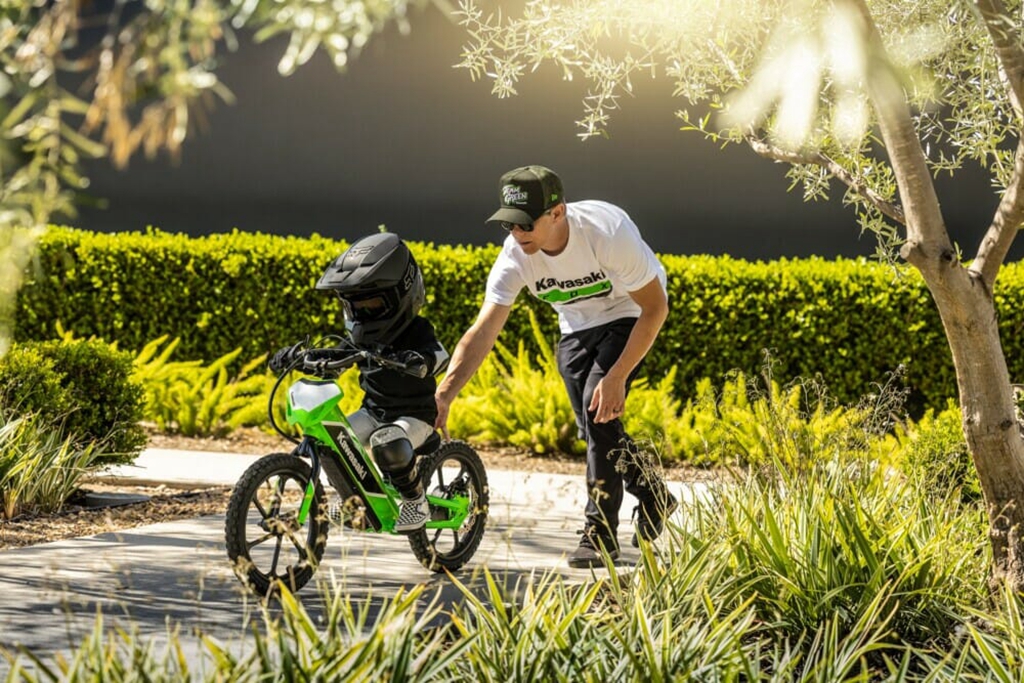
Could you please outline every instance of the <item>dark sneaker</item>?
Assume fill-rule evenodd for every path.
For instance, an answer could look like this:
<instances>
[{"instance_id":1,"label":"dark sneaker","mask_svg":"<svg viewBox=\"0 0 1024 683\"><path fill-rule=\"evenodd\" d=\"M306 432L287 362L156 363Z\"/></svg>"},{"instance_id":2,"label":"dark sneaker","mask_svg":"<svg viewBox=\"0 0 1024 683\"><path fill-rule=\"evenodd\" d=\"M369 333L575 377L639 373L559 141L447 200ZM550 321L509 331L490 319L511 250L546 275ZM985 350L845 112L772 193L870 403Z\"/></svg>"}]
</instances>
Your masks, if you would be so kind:
<instances>
[{"instance_id":1,"label":"dark sneaker","mask_svg":"<svg viewBox=\"0 0 1024 683\"><path fill-rule=\"evenodd\" d=\"M632 537L632 547L639 547L640 538L649 542L654 540L662 533L665 519L669 517L678 507L678 501L674 496L666 491L664 502L660 496L643 500L634 509L633 517L636 530Z\"/></svg>"},{"instance_id":2,"label":"dark sneaker","mask_svg":"<svg viewBox=\"0 0 1024 683\"><path fill-rule=\"evenodd\" d=\"M407 533L422 528L425 524L429 517L429 506L425 496L421 494L417 499L403 499L400 509L399 515L394 526L394 531L401 533Z\"/></svg>"},{"instance_id":3,"label":"dark sneaker","mask_svg":"<svg viewBox=\"0 0 1024 683\"><path fill-rule=\"evenodd\" d=\"M618 558L619 554L617 543L606 535L599 532L596 527L589 525L583 529L576 532L582 536L578 547L568 558L569 566L575 568L586 568L604 566L606 554L602 553L602 549L606 550L608 559L613 561Z\"/></svg>"}]
</instances>

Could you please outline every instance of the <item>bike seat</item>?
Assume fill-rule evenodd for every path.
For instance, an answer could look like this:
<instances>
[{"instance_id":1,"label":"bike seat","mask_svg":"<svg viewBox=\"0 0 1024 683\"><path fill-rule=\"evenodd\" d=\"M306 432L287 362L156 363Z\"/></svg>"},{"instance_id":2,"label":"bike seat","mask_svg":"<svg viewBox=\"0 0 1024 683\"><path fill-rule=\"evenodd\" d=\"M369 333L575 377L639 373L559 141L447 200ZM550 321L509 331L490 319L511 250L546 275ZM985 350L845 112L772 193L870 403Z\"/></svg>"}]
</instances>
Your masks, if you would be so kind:
<instances>
[{"instance_id":1,"label":"bike seat","mask_svg":"<svg viewBox=\"0 0 1024 683\"><path fill-rule=\"evenodd\" d=\"M418 447L414 451L416 454L421 455L432 453L441 445L441 437L439 433L435 431Z\"/></svg>"}]
</instances>

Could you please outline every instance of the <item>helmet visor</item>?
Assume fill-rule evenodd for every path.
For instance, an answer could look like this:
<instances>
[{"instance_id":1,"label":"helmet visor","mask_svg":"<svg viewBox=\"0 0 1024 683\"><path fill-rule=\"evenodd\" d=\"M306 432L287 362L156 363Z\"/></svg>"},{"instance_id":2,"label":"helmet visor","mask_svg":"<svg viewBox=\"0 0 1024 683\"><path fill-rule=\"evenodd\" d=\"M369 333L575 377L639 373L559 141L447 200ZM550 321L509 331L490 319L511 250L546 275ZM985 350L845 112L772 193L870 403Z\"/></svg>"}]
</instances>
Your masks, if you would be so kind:
<instances>
[{"instance_id":1,"label":"helmet visor","mask_svg":"<svg viewBox=\"0 0 1024 683\"><path fill-rule=\"evenodd\" d=\"M365 322L379 320L388 316L390 309L386 296L382 293L359 298L341 298L345 308L346 316L354 321Z\"/></svg>"}]
</instances>

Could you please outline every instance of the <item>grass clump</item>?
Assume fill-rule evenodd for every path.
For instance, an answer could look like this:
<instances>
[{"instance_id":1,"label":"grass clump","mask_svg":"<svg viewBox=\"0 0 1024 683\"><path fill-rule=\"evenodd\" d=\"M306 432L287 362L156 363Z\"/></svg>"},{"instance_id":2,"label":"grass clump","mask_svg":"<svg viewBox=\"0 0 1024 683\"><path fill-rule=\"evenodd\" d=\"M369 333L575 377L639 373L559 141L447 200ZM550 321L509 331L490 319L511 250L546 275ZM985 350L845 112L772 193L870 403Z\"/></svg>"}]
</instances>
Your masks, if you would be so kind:
<instances>
[{"instance_id":1,"label":"grass clump","mask_svg":"<svg viewBox=\"0 0 1024 683\"><path fill-rule=\"evenodd\" d=\"M60 510L66 501L77 489L82 478L99 464L100 454L93 443L83 443L71 436L65 436L44 417L32 412L15 417L6 410L0 410L0 517L11 519L23 513L48 513Z\"/></svg>"},{"instance_id":2,"label":"grass clump","mask_svg":"<svg viewBox=\"0 0 1024 683\"><path fill-rule=\"evenodd\" d=\"M749 600L761 620L791 639L808 631L810 626L832 620L840 631L847 632L873 611L886 617L897 642L923 644L949 636L950 616L957 604L972 604L979 601L987 566L984 513L976 508L965 508L949 500L938 502L904 478L879 469L852 468L834 460L798 477L785 476L771 482L753 476L740 486L719 488L692 518L696 527L690 532L697 538L721 538L737 588L736 601Z\"/></svg>"},{"instance_id":3,"label":"grass clump","mask_svg":"<svg viewBox=\"0 0 1024 683\"><path fill-rule=\"evenodd\" d=\"M795 470L776 458L742 477L694 488L656 545L643 544L635 567L612 566L581 581L554 573L523 576L511 587L487 567L452 579L461 597L446 607L421 584L388 597L351 601L342 582L324 580L319 594L306 592L320 606L315 617L286 589L268 606L242 650L203 634L200 664L186 673L194 680L305 680L506 681L510 680L613 681L741 680L750 681L851 681L1019 680L1024 632L1020 597L1008 591L993 600L987 591L988 546L984 511L951 495L941 499L895 469L854 456L824 455ZM46 680L121 679L122 670L153 671L182 648L175 631L164 654L136 637L115 632L90 638L62 666L41 662L58 674ZM12 661L28 655L8 653Z\"/></svg>"}]
</instances>

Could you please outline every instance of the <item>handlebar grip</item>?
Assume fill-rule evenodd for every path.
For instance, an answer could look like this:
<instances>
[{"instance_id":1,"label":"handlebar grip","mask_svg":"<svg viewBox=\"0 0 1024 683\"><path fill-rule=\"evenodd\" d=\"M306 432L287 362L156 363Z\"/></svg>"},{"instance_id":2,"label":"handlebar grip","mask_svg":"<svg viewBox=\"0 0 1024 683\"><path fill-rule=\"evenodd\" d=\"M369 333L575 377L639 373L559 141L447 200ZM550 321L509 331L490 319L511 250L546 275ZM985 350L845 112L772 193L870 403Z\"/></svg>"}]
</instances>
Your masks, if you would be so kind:
<instances>
[{"instance_id":1,"label":"handlebar grip","mask_svg":"<svg viewBox=\"0 0 1024 683\"><path fill-rule=\"evenodd\" d=\"M426 365L421 363L414 366L406 366L403 371L406 374L419 379L425 378L428 374Z\"/></svg>"}]
</instances>

